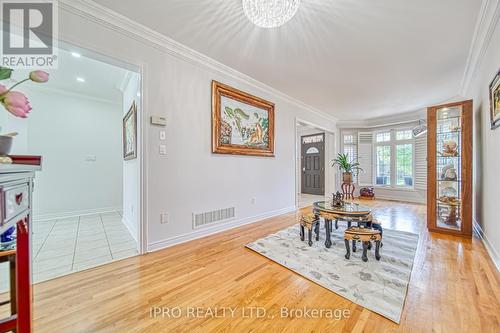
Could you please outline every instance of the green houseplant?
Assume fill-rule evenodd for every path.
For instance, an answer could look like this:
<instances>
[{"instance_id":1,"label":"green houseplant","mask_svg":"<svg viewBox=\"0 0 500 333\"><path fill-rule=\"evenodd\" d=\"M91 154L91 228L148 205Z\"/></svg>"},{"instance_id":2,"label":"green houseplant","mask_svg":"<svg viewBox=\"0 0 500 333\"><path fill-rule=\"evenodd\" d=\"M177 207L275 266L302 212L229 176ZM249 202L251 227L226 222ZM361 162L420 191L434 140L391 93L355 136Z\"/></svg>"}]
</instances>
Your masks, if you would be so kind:
<instances>
[{"instance_id":1,"label":"green houseplant","mask_svg":"<svg viewBox=\"0 0 500 333\"><path fill-rule=\"evenodd\" d=\"M346 183L352 183L352 176L353 172L358 172L363 170L359 165L359 163L355 162L350 162L348 154L345 154L339 153L335 159L333 161L332 167L333 167L337 165L343 173L343 182Z\"/></svg>"}]
</instances>

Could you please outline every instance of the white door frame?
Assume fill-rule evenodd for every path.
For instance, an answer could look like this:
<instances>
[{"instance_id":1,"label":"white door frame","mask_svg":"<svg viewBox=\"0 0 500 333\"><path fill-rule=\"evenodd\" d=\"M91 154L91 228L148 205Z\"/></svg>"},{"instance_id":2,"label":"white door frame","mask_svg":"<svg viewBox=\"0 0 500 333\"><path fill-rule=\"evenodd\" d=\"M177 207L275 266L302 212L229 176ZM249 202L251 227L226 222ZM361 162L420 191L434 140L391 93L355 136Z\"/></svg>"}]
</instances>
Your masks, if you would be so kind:
<instances>
[{"instance_id":1,"label":"white door frame","mask_svg":"<svg viewBox=\"0 0 500 333\"><path fill-rule=\"evenodd\" d=\"M137 129L138 147L137 158L139 161L139 186L140 190L139 197L139 207L138 247L138 251L140 255L148 252L148 212L147 214L148 199L147 195L148 191L148 176L147 172L148 168L148 152L147 147L149 128L147 125L149 124L148 114L148 88L146 79L148 72L148 67L146 63L139 63L118 57L110 55L84 43L71 37L63 36L60 33L58 38L60 42L66 43L79 48L88 50L93 53L115 61L123 65L127 64L136 68L140 78L140 103L138 112L141 122Z\"/></svg>"},{"instance_id":2,"label":"white door frame","mask_svg":"<svg viewBox=\"0 0 500 333\"><path fill-rule=\"evenodd\" d=\"M295 168L295 205L298 209L299 204L300 182L301 165L300 161L301 153L300 146L298 145L299 139L297 128L297 124L304 124L312 127L324 132L325 134L325 196L328 196L328 190L335 190L336 184L336 174L334 170L327 172L326 168L330 168L330 161L335 155L337 151L337 147L336 132L315 123L296 117L294 122L295 154L294 158Z\"/></svg>"}]
</instances>

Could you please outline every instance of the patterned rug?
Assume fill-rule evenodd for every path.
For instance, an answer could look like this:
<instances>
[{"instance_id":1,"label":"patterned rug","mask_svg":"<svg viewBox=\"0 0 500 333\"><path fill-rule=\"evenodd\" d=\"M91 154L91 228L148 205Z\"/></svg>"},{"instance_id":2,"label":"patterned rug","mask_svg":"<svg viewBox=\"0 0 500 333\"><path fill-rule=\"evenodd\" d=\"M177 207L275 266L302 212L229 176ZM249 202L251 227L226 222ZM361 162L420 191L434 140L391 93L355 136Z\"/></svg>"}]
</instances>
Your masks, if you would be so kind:
<instances>
[{"instance_id":1,"label":"patterned rug","mask_svg":"<svg viewBox=\"0 0 500 333\"><path fill-rule=\"evenodd\" d=\"M350 261L344 258L346 251L343 238L344 228L340 227L332 232L332 239L334 243L330 249L325 248L325 231L322 222L320 230L320 240L309 247L306 241L301 241L299 235L299 226L293 226L258 240L245 246L322 286L350 300L399 324L407 292L408 285L419 238L417 234L387 229L383 233L383 246L380 251L381 257L380 261L376 261L374 254L374 245L368 253L368 259L366 263L361 260L362 248L360 243L357 247L357 252L351 252Z\"/></svg>"}]
</instances>

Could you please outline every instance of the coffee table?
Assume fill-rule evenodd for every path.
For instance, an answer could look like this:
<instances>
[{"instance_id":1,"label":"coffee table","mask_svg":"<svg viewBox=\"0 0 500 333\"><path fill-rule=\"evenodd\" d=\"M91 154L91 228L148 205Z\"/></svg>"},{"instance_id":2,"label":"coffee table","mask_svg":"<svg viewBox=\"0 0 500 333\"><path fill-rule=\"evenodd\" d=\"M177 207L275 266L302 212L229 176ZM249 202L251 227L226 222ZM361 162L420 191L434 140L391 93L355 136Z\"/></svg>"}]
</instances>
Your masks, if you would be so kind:
<instances>
[{"instance_id":1,"label":"coffee table","mask_svg":"<svg viewBox=\"0 0 500 333\"><path fill-rule=\"evenodd\" d=\"M331 239L332 225L332 221L335 221L335 228L338 229L338 220L346 221L350 228L353 221L359 225L371 226L372 219L370 207L354 203L350 203L346 202L343 207L338 207L332 206L331 201L320 201L313 204L313 212L317 218L323 217L325 222L326 235L325 246L330 249L332 243Z\"/></svg>"}]
</instances>

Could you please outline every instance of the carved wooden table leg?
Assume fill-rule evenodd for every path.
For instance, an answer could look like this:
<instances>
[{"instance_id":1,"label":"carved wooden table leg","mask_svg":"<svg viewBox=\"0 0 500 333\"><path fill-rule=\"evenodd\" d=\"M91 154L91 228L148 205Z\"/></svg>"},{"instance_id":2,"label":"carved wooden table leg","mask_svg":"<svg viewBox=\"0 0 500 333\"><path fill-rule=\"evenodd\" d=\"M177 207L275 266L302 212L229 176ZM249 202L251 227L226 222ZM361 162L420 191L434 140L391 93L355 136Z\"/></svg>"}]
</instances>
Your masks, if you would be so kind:
<instances>
[{"instance_id":1,"label":"carved wooden table leg","mask_svg":"<svg viewBox=\"0 0 500 333\"><path fill-rule=\"evenodd\" d=\"M320 225L319 220L315 225L316 241L319 241L319 233Z\"/></svg>"},{"instance_id":2,"label":"carved wooden table leg","mask_svg":"<svg viewBox=\"0 0 500 333\"><path fill-rule=\"evenodd\" d=\"M380 255L379 251L381 244L381 238L380 231L365 228L353 227L348 229L344 233L344 238L346 245L347 249L349 245L349 241L353 240L352 241L353 253L356 249L356 241L361 241L363 250L362 253L362 260L367 263L368 260L367 253L372 241L376 241L376 248L375 255L378 261L380 259Z\"/></svg>"},{"instance_id":3,"label":"carved wooden table leg","mask_svg":"<svg viewBox=\"0 0 500 333\"><path fill-rule=\"evenodd\" d=\"M381 242L382 241L378 240L374 242L376 243L375 247L375 256L376 260L380 260L381 256L380 257L380 252L379 252L380 250Z\"/></svg>"},{"instance_id":4,"label":"carved wooden table leg","mask_svg":"<svg viewBox=\"0 0 500 333\"><path fill-rule=\"evenodd\" d=\"M335 229L338 229L338 219L335 219Z\"/></svg>"},{"instance_id":5,"label":"carved wooden table leg","mask_svg":"<svg viewBox=\"0 0 500 333\"><path fill-rule=\"evenodd\" d=\"M350 258L350 249L349 240L345 239L344 241L345 243L346 251L345 258L348 259Z\"/></svg>"},{"instance_id":6,"label":"carved wooden table leg","mask_svg":"<svg viewBox=\"0 0 500 333\"><path fill-rule=\"evenodd\" d=\"M325 219L326 238L325 242L325 246L328 248L330 248L332 244L331 239L331 229L332 225L331 220Z\"/></svg>"},{"instance_id":7,"label":"carved wooden table leg","mask_svg":"<svg viewBox=\"0 0 500 333\"><path fill-rule=\"evenodd\" d=\"M369 261L368 260L367 256L368 244L369 242L362 241L363 248L362 259L365 262Z\"/></svg>"},{"instance_id":8,"label":"carved wooden table leg","mask_svg":"<svg viewBox=\"0 0 500 333\"><path fill-rule=\"evenodd\" d=\"M305 237L305 233L304 226L302 225L300 225L300 237L301 241L304 241Z\"/></svg>"},{"instance_id":9,"label":"carved wooden table leg","mask_svg":"<svg viewBox=\"0 0 500 333\"><path fill-rule=\"evenodd\" d=\"M312 227L310 228L308 228L308 242L309 246L312 246L313 242L312 241Z\"/></svg>"}]
</instances>

